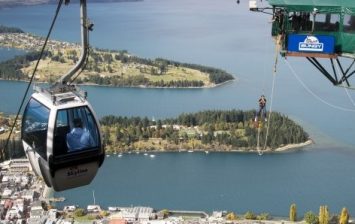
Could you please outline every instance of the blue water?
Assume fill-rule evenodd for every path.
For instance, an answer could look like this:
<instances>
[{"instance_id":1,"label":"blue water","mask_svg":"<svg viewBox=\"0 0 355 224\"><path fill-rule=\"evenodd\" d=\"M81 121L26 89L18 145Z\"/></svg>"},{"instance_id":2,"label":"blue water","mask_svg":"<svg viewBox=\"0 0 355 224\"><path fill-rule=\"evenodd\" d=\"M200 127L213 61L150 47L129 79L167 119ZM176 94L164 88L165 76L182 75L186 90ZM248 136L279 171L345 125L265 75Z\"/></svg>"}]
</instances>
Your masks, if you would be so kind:
<instances>
[{"instance_id":1,"label":"blue water","mask_svg":"<svg viewBox=\"0 0 355 224\"><path fill-rule=\"evenodd\" d=\"M268 212L274 215L287 216L289 207L292 202L297 203L299 215L310 210L317 212L320 204L327 204L332 212L338 212L345 205L351 210L355 209L353 200L355 179L354 175L344 176L353 172L355 154L345 150L338 149L336 154L333 150L324 148L292 153L259 156L254 154L220 153L169 153L159 154L153 159L143 155L125 154L120 158L113 156L107 158L102 168L92 184L88 186L68 191L58 194L67 198L66 204L74 204L85 205L93 203L92 191L94 190L96 202L103 206L121 205L126 206L134 205L151 206L158 208L201 210L211 211L216 210L232 210L244 214L248 209L257 212Z\"/></svg>"},{"instance_id":2,"label":"blue water","mask_svg":"<svg viewBox=\"0 0 355 224\"><path fill-rule=\"evenodd\" d=\"M355 207L354 175L355 163L354 112L348 112L333 108L314 97L301 86L285 64L284 59L280 59L277 71L273 109L286 114L303 125L316 144L300 152L275 155L260 156L245 154L159 154L154 160L141 156L133 155L107 159L94 182L86 187L61 193L68 199L65 203L85 205L92 202L92 190L95 190L97 202L103 205L145 205L160 208L205 210L224 209L240 212L248 210L269 212L275 215L287 215L289 206L293 202L297 203L300 211L312 210L317 212L320 204L329 204L331 212L338 212L343 205L354 211ZM89 17L95 24L95 29L90 38L92 45L99 48L123 49L142 57L162 57L180 61L197 63L222 68L235 75L237 80L221 87L210 89L144 89L132 88L84 87L89 93L89 99L100 117L110 114L130 116L143 116L158 118L172 117L184 112L192 112L207 109L252 109L256 107L258 97L263 93L270 99L274 58L274 45L270 35L270 16L248 12L246 0L237 6L234 1L194 0L145 0L145 2L109 4L89 4ZM303 58L288 58L290 63L301 78L314 93L331 104L355 110L344 89L334 87ZM29 32L45 35L55 8L54 4L41 6L6 9L0 10L0 23L19 27ZM78 5L73 4L63 8L52 38L69 41L79 42L78 19ZM15 113L27 83L0 81L0 111ZM12 51L0 49L1 60L13 57ZM355 94L351 90L350 95L355 100Z\"/></svg>"}]
</instances>

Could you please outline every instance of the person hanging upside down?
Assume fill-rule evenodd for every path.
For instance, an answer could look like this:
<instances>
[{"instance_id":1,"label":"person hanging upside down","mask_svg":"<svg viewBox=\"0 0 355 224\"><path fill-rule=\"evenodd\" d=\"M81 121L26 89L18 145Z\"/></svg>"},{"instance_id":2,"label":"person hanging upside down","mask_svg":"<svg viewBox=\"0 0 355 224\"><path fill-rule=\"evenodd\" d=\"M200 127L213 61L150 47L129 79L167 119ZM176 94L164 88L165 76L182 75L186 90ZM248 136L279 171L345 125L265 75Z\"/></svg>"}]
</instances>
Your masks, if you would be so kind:
<instances>
[{"instance_id":1,"label":"person hanging upside down","mask_svg":"<svg viewBox=\"0 0 355 224\"><path fill-rule=\"evenodd\" d=\"M266 114L266 103L267 101L264 95L263 95L259 98L258 103L259 101L259 109L255 117L255 122L259 121L258 120L258 117L260 117L266 121L267 121Z\"/></svg>"}]
</instances>

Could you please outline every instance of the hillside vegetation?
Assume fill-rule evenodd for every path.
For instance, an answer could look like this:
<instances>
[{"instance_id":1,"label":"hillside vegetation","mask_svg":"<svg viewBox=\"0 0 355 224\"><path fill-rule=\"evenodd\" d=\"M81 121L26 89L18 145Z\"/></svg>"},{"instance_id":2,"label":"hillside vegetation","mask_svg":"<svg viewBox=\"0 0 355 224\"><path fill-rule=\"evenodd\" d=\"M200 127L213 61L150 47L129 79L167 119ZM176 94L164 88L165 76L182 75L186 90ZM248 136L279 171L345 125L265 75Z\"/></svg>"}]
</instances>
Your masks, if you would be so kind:
<instances>
[{"instance_id":1,"label":"hillside vegetation","mask_svg":"<svg viewBox=\"0 0 355 224\"><path fill-rule=\"evenodd\" d=\"M137 87L210 87L235 79L232 75L220 69L200 65L178 62L161 58L153 59L140 58L132 55L125 51L108 50L98 49L91 49L89 55L85 68L75 82L79 84L93 84L114 86ZM0 47L16 48L31 51L24 55L16 57L7 61L0 63L0 78L14 80L28 80L33 71L36 61L39 56L39 50L43 43L43 38L25 33L0 33ZM53 83L61 76L71 69L79 59L81 53L79 45L65 42L50 40L48 46L36 73L36 80L40 82L46 82Z\"/></svg>"}]
</instances>

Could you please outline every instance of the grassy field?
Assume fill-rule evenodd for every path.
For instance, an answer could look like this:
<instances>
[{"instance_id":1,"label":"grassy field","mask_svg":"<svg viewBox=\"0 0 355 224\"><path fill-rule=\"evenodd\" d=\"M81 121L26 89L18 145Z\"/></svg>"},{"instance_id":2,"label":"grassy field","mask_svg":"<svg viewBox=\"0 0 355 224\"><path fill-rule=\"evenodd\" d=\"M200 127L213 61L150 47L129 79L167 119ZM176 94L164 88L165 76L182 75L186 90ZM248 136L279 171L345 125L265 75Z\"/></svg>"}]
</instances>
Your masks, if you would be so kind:
<instances>
[{"instance_id":1,"label":"grassy field","mask_svg":"<svg viewBox=\"0 0 355 224\"><path fill-rule=\"evenodd\" d=\"M98 81L96 77L105 78L113 78L117 81L108 85L116 85L125 84L131 85L130 80L142 80L143 76L145 81L132 85L146 85L156 87L162 86L175 87L211 87L215 86L215 80L210 80L210 75L216 73L219 75L225 71L198 65L183 64L162 59L145 59L134 56L125 51L115 51L95 49L89 49L89 57L85 69L77 80L83 82L89 82ZM52 40L49 40L46 51L50 54L44 57L43 56L36 74L36 80L40 82L52 82L56 80L71 69L78 60L81 54L80 45ZM30 52L39 51L43 43L43 38L29 34L23 33L11 33L9 34L0 34L0 46L3 47L23 49ZM24 75L28 77L32 74L36 61L32 58L29 63L23 63L21 70ZM232 75L228 74L230 76L229 80L233 79ZM123 81L128 79L128 83ZM105 86L107 82L106 79L104 84Z\"/></svg>"},{"instance_id":2,"label":"grassy field","mask_svg":"<svg viewBox=\"0 0 355 224\"><path fill-rule=\"evenodd\" d=\"M153 74L153 72L159 73L160 71L157 66L134 63L124 63L120 60L116 60L115 57L117 53L112 53L111 56L114 60L110 61L103 61L99 63L94 62L93 58L89 57L88 68L81 73L80 78L88 77L92 75L100 75L100 77L118 77L122 79L142 75L151 82L160 82L162 81L166 83L172 81L202 81L206 87L212 85L209 80L209 75L198 70L188 68L173 66L170 65L166 67L166 71L161 75ZM36 79L42 82L46 82L57 79L68 71L74 66L74 62L65 51L61 53L53 51L54 56L58 56L59 53L65 62L55 61L47 57L41 61L36 74ZM32 74L36 62L31 62L29 66L22 68L22 72L28 76ZM105 52L95 51L95 54L104 59ZM95 70L91 68L94 63L96 64ZM77 55L81 54L78 49L77 49Z\"/></svg>"}]
</instances>

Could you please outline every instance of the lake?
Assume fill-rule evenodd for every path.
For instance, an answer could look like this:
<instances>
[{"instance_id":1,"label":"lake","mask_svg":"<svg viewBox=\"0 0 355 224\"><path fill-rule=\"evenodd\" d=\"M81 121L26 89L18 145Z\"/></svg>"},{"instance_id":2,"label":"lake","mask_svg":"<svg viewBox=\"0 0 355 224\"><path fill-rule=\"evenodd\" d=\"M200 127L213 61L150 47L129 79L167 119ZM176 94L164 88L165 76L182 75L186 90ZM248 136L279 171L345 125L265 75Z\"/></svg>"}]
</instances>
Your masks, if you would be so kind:
<instances>
[{"instance_id":1,"label":"lake","mask_svg":"<svg viewBox=\"0 0 355 224\"><path fill-rule=\"evenodd\" d=\"M109 156L91 185L57 194L67 198L66 204L78 204L84 206L92 202L92 191L95 190L96 201L103 206L116 205L122 206L143 205L159 208L205 210L234 210L240 213L249 210L287 216L290 203L296 202L300 213L310 210L318 212L319 205L328 204L331 212L339 212L344 205L355 212L354 192L355 176L352 172L355 168L354 134L355 114L344 109L355 110L351 100L355 95L352 90L349 97L344 89L334 87L303 58L287 58L290 63L300 77L314 93L328 104L312 96L295 78L283 59L279 59L272 109L286 114L304 127L316 144L298 152L259 156L252 154L212 153L207 155L202 153L173 153L159 154L153 159L140 155L125 155L121 158ZM275 53L273 41L270 35L270 16L249 12L245 0L238 6L235 1L193 0L147 0L142 2L124 3L90 4L88 13L95 26L90 38L92 45L100 48L125 49L138 56L150 58L160 57L222 68L236 76L236 81L216 88L208 89L163 89L117 88L91 86L83 87L89 94L89 99L100 117L111 114L129 116L145 116L156 119L176 116L183 112L194 112L207 109L252 109L257 107L257 98L264 93L270 101L272 74ZM55 9L54 5L12 8L0 10L0 23L21 28L26 31L45 36ZM79 42L78 15L79 9L76 3L63 8L53 33L53 38L68 41ZM0 112L15 113L25 89L26 83L0 81ZM0 49L0 59L4 60L20 53L12 50ZM330 105L344 108L336 109Z\"/></svg>"}]
</instances>

